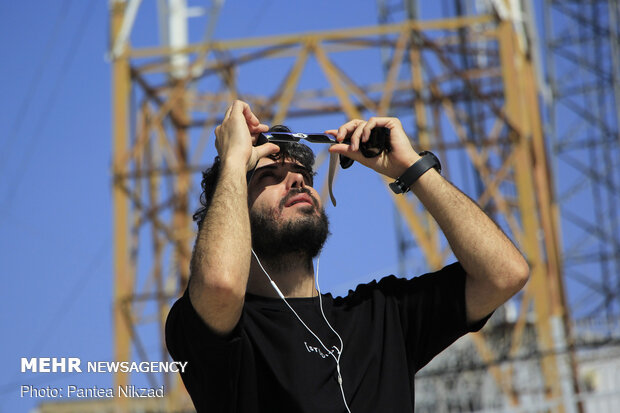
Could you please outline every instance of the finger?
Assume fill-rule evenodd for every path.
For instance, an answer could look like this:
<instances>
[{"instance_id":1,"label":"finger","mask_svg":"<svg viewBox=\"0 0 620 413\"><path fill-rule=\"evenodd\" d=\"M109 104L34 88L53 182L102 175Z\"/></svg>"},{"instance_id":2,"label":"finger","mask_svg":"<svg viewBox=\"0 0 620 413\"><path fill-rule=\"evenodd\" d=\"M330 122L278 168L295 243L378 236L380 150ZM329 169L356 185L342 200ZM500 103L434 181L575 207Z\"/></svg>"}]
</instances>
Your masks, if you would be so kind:
<instances>
[{"instance_id":1,"label":"finger","mask_svg":"<svg viewBox=\"0 0 620 413\"><path fill-rule=\"evenodd\" d=\"M268 156L276 153L279 152L280 148L278 145L271 143L266 143L253 148L257 156L257 159L260 159L266 156Z\"/></svg>"},{"instance_id":2,"label":"finger","mask_svg":"<svg viewBox=\"0 0 620 413\"><path fill-rule=\"evenodd\" d=\"M369 119L369 120L364 127L362 133L361 142L367 142L369 139L372 129L376 126L377 122L377 118L373 117Z\"/></svg>"},{"instance_id":3,"label":"finger","mask_svg":"<svg viewBox=\"0 0 620 413\"><path fill-rule=\"evenodd\" d=\"M251 114L251 110L249 110L249 109L249 105L245 102L240 100L235 100L231 106L230 109L230 113L227 112L228 117L237 116L241 115L242 116L246 119L246 123L248 123L247 117L250 116L245 113L248 109L250 114Z\"/></svg>"},{"instance_id":4,"label":"finger","mask_svg":"<svg viewBox=\"0 0 620 413\"><path fill-rule=\"evenodd\" d=\"M219 155L221 148L221 140L220 135L221 125L220 125L215 128L215 132L214 132L216 137L215 142L215 146L218 153Z\"/></svg>"},{"instance_id":5,"label":"finger","mask_svg":"<svg viewBox=\"0 0 620 413\"><path fill-rule=\"evenodd\" d=\"M358 124L363 121L359 119L354 119L342 125L338 130L336 138L339 142L342 142L350 133L354 131Z\"/></svg>"},{"instance_id":6,"label":"finger","mask_svg":"<svg viewBox=\"0 0 620 413\"><path fill-rule=\"evenodd\" d=\"M260 122L256 115L253 113L250 107L246 102L240 101L238 102L240 102L242 106L242 112L246 120L246 123L251 126L256 126L260 124Z\"/></svg>"},{"instance_id":7,"label":"finger","mask_svg":"<svg viewBox=\"0 0 620 413\"><path fill-rule=\"evenodd\" d=\"M336 136L336 140L340 142L344 141L344 140L351 132L355 130L355 125L349 123L341 126L337 131Z\"/></svg>"},{"instance_id":8,"label":"finger","mask_svg":"<svg viewBox=\"0 0 620 413\"><path fill-rule=\"evenodd\" d=\"M398 118L390 117L385 117L375 116L371 118L370 117L369 121L372 119L376 124L378 126L385 126L389 123L393 123L394 121L398 121Z\"/></svg>"},{"instance_id":9,"label":"finger","mask_svg":"<svg viewBox=\"0 0 620 413\"><path fill-rule=\"evenodd\" d=\"M334 153L346 156L356 161L361 162L364 158L362 154L358 151L351 148L351 145L345 144L335 144L330 146L328 150L330 153Z\"/></svg>"},{"instance_id":10,"label":"finger","mask_svg":"<svg viewBox=\"0 0 620 413\"><path fill-rule=\"evenodd\" d=\"M255 127L250 127L251 136L252 140L252 145L255 146L259 141L259 137L261 133L267 132L269 129L268 125L261 124Z\"/></svg>"},{"instance_id":11,"label":"finger","mask_svg":"<svg viewBox=\"0 0 620 413\"><path fill-rule=\"evenodd\" d=\"M402 129L402 125L399 119L394 117L374 117L375 126L379 126L386 127L391 130L395 129L400 128Z\"/></svg>"},{"instance_id":12,"label":"finger","mask_svg":"<svg viewBox=\"0 0 620 413\"><path fill-rule=\"evenodd\" d=\"M329 130L325 130L324 133L327 134L331 135L335 137L337 135L338 131L337 129L331 129Z\"/></svg>"},{"instance_id":13,"label":"finger","mask_svg":"<svg viewBox=\"0 0 620 413\"><path fill-rule=\"evenodd\" d=\"M338 142L342 142L350 132L349 129L345 123L345 125L340 126L337 132L336 139Z\"/></svg>"},{"instance_id":14,"label":"finger","mask_svg":"<svg viewBox=\"0 0 620 413\"><path fill-rule=\"evenodd\" d=\"M353 132L351 136L351 148L354 150L358 150L359 146L360 139L366 123L366 122L361 121L363 122L358 123L357 126Z\"/></svg>"},{"instance_id":15,"label":"finger","mask_svg":"<svg viewBox=\"0 0 620 413\"><path fill-rule=\"evenodd\" d=\"M233 102L227 109L224 116L224 120L226 120L230 118L233 108L236 102Z\"/></svg>"},{"instance_id":16,"label":"finger","mask_svg":"<svg viewBox=\"0 0 620 413\"><path fill-rule=\"evenodd\" d=\"M257 125L249 125L250 132L253 134L257 134L259 133L266 132L269 130L269 126L265 124L260 124L260 123Z\"/></svg>"}]
</instances>

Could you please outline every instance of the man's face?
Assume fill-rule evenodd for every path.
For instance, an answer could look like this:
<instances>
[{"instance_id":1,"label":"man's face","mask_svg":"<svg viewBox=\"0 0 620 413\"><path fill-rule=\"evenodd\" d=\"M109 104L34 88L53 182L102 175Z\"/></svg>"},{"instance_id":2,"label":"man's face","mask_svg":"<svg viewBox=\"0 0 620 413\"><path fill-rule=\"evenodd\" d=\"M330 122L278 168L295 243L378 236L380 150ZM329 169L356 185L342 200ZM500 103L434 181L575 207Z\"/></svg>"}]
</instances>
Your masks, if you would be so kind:
<instances>
[{"instance_id":1,"label":"man's face","mask_svg":"<svg viewBox=\"0 0 620 413\"><path fill-rule=\"evenodd\" d=\"M252 244L256 252L263 257L275 257L288 252L301 252L311 258L318 254L328 235L328 222L318 193L311 185L313 176L299 163L289 160L282 161L263 158L259 162L248 188L248 199L252 229Z\"/></svg>"}]
</instances>

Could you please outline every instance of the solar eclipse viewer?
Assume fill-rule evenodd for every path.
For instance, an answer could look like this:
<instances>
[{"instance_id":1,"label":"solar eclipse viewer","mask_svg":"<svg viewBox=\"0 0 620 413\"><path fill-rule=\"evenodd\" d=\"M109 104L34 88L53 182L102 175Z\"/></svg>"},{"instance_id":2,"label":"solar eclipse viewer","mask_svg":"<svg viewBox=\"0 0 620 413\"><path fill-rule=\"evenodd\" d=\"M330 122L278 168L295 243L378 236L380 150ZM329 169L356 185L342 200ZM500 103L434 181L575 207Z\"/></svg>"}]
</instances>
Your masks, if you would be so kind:
<instances>
[{"instance_id":1,"label":"solar eclipse viewer","mask_svg":"<svg viewBox=\"0 0 620 413\"><path fill-rule=\"evenodd\" d=\"M304 140L310 143L324 144L333 145L339 143L333 136L325 133L304 133L282 132L266 132L259 135L263 140L261 143L268 142L282 142L289 143ZM372 129L368 141L362 142L360 146L360 151L364 157L370 158L378 156L383 152L389 152L391 148L389 142L389 129L384 127L377 127ZM345 169L351 166L353 161L349 159L348 163L343 164L343 156L341 156L341 166ZM350 137L344 139L342 143L351 144Z\"/></svg>"}]
</instances>

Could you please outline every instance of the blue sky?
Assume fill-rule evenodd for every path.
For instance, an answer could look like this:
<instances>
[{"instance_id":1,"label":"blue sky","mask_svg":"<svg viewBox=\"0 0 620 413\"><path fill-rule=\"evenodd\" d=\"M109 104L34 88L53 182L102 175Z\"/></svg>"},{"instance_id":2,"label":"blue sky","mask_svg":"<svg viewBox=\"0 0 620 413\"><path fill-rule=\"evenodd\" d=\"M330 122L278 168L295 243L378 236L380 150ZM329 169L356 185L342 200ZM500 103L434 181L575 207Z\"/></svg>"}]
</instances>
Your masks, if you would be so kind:
<instances>
[{"instance_id":1,"label":"blue sky","mask_svg":"<svg viewBox=\"0 0 620 413\"><path fill-rule=\"evenodd\" d=\"M112 356L112 212L110 163L111 159L111 65L105 58L108 47L108 4L101 0L70 0L38 1L0 1L0 49L2 54L0 109L0 241L0 270L3 282L0 322L6 338L0 358L0 412L25 412L35 406L37 399L19 398L19 385L24 384L43 386L77 384L106 386L111 384L111 375L29 375L19 373L19 357L79 357L83 360L110 360ZM385 186L373 172L356 165L349 172L341 173L335 187L338 208L329 208L333 234L325 248L321 263L321 287L340 294L359 283L397 271L393 208ZM300 2L278 0L225 2L215 36L220 39L374 25L377 21L375 1L357 2L352 0ZM146 0L142 6L132 38L133 43L144 46L154 44L158 32L153 0ZM314 131L337 127L342 119L331 117L327 126L296 119L291 125L294 129ZM439 17L437 8L427 7L423 12L422 18ZM197 19L191 26L193 38L199 32L201 20ZM209 164L214 154L212 149L203 161Z\"/></svg>"},{"instance_id":2,"label":"blue sky","mask_svg":"<svg viewBox=\"0 0 620 413\"><path fill-rule=\"evenodd\" d=\"M111 232L109 168L110 158L110 69L104 58L107 28L106 4L102 2L26 2L0 3L3 64L0 124L4 125L0 140L2 182L0 194L0 264L4 285L0 310L1 323L7 334L0 361L5 368L0 379L0 411L26 411L35 404L33 399L19 399L18 386L31 381L19 371L19 357L77 355L106 359L110 357ZM62 377L31 378L41 384L62 383Z\"/></svg>"}]
</instances>

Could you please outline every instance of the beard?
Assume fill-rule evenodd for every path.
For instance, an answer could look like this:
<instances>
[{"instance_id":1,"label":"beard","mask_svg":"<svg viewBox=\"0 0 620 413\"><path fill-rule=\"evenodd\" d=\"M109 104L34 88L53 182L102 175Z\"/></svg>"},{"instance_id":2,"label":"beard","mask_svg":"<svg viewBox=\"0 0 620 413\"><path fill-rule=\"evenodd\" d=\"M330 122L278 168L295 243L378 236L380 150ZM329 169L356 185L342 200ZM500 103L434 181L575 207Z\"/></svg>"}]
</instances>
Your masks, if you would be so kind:
<instances>
[{"instance_id":1,"label":"beard","mask_svg":"<svg viewBox=\"0 0 620 413\"><path fill-rule=\"evenodd\" d=\"M319 254L329 234L329 222L323 207L319 211L318 203L308 190L302 189L300 190L291 190L277 208L272 208L266 211L250 210L250 217L252 241L252 247L260 257L279 267L285 266L288 259L303 260L306 264L310 264L312 259ZM313 205L297 207L301 215L285 221L279 218L286 202L292 197L301 193L305 193L312 197Z\"/></svg>"}]
</instances>

